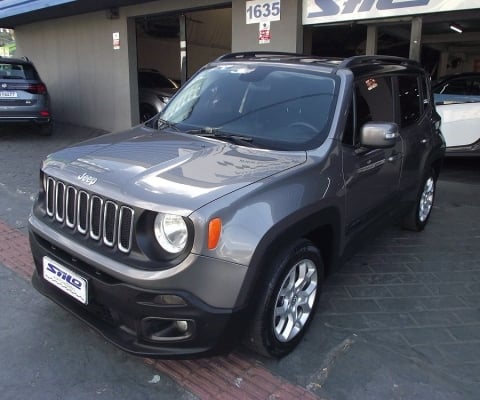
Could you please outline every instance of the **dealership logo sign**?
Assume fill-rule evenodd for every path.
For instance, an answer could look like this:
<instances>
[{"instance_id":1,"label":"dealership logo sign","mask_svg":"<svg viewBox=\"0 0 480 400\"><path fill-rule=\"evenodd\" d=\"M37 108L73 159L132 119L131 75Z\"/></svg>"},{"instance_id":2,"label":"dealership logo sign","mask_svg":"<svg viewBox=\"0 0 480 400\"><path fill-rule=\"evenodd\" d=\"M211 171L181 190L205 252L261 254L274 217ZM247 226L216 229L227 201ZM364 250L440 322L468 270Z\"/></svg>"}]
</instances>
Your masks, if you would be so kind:
<instances>
[{"instance_id":1,"label":"dealership logo sign","mask_svg":"<svg viewBox=\"0 0 480 400\"><path fill-rule=\"evenodd\" d=\"M455 10L480 8L480 0L449 0L448 2L443 0L303 0L303 21L304 25L313 24L368 19L391 17L397 17L403 15L407 15L411 16L426 13L442 12Z\"/></svg>"},{"instance_id":2,"label":"dealership logo sign","mask_svg":"<svg viewBox=\"0 0 480 400\"><path fill-rule=\"evenodd\" d=\"M55 275L69 285L70 285L77 289L81 289L82 287L82 281L73 277L70 273L64 271L59 267L48 262L47 267L47 271Z\"/></svg>"},{"instance_id":3,"label":"dealership logo sign","mask_svg":"<svg viewBox=\"0 0 480 400\"><path fill-rule=\"evenodd\" d=\"M350 0L338 2L334 0L315 0L314 2L319 9L319 11L309 13L308 16L313 18L317 17L338 15L339 14L351 14L359 12L368 12L375 8L378 10L395 10L407 7L415 7L428 5L431 0L406 0L402 1L388 0Z\"/></svg>"}]
</instances>

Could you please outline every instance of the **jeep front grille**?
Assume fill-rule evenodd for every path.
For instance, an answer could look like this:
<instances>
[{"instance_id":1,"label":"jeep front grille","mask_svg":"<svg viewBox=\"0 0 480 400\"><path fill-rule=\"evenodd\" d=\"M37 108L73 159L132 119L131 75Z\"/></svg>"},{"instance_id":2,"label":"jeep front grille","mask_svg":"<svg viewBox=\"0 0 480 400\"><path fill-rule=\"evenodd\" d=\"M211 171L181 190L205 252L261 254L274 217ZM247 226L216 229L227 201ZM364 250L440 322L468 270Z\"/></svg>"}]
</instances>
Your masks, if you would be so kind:
<instances>
[{"instance_id":1,"label":"jeep front grille","mask_svg":"<svg viewBox=\"0 0 480 400\"><path fill-rule=\"evenodd\" d=\"M100 241L105 245L111 248L116 246L121 252L128 253L131 249L132 245L134 210L127 206L118 204L113 200L103 198L57 180L51 177L45 179L46 203L46 213L52 220L64 225L69 229L90 237L94 241Z\"/></svg>"}]
</instances>

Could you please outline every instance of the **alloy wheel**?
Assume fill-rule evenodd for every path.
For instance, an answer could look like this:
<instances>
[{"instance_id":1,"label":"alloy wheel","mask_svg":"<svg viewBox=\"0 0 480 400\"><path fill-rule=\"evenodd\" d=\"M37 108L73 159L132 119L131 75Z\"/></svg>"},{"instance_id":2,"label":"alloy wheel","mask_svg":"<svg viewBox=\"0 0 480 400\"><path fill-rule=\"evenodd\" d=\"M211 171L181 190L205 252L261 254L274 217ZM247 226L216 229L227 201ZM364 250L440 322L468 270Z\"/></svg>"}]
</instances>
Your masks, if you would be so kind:
<instances>
[{"instance_id":1,"label":"alloy wheel","mask_svg":"<svg viewBox=\"0 0 480 400\"><path fill-rule=\"evenodd\" d=\"M317 268L314 262L308 259L304 259L295 264L290 270L286 276L280 288L275 304L273 319L273 326L276 339L282 342L288 342L297 336L302 330L306 324L312 311L314 304L318 285Z\"/></svg>"},{"instance_id":2,"label":"alloy wheel","mask_svg":"<svg viewBox=\"0 0 480 400\"><path fill-rule=\"evenodd\" d=\"M421 195L419 207L419 219L422 223L427 219L430 213L433 206L433 203L435 186L433 177L429 177L426 182L424 186L423 191Z\"/></svg>"}]
</instances>

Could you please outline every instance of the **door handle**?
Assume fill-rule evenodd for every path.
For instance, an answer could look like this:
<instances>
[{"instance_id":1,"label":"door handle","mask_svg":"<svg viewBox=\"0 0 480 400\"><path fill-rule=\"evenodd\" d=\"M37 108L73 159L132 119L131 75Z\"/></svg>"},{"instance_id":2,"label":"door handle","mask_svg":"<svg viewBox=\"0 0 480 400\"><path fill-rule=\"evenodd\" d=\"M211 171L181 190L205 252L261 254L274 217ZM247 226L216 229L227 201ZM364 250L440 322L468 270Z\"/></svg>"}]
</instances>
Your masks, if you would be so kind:
<instances>
[{"instance_id":1,"label":"door handle","mask_svg":"<svg viewBox=\"0 0 480 400\"><path fill-rule=\"evenodd\" d=\"M402 158L402 153L395 153L397 154L393 154L387 158L388 163L389 162L393 162L401 158Z\"/></svg>"}]
</instances>

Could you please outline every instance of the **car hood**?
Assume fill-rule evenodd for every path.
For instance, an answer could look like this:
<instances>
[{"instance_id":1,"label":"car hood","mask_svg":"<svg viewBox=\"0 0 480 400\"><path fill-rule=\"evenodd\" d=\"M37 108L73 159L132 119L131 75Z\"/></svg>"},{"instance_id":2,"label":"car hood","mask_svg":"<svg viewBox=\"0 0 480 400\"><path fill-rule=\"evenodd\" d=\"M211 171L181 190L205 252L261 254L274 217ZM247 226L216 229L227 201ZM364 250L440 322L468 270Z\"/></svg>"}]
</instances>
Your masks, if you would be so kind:
<instances>
[{"instance_id":1,"label":"car hood","mask_svg":"<svg viewBox=\"0 0 480 400\"><path fill-rule=\"evenodd\" d=\"M45 161L42 169L47 174L91 192L97 193L105 197L143 208L157 211L172 212L185 216L202 206L222 196L275 174L305 162L306 152L288 152L272 151L239 146L216 140L180 133L154 130L144 126L139 126L128 131L106 135L84 142L49 155Z\"/></svg>"}]
</instances>

